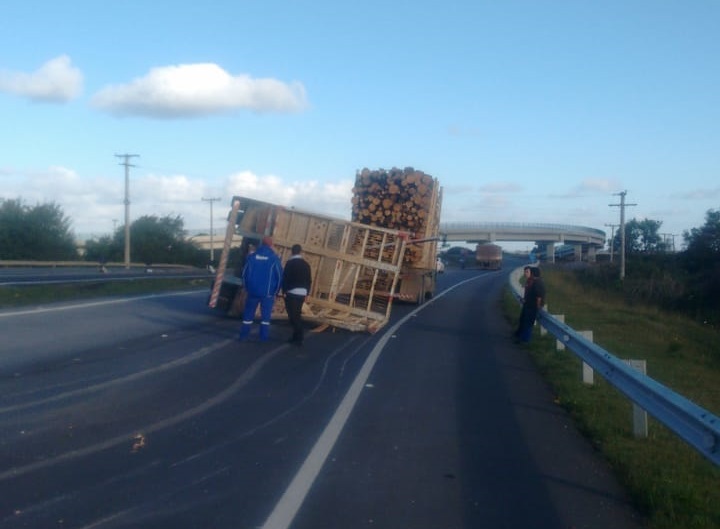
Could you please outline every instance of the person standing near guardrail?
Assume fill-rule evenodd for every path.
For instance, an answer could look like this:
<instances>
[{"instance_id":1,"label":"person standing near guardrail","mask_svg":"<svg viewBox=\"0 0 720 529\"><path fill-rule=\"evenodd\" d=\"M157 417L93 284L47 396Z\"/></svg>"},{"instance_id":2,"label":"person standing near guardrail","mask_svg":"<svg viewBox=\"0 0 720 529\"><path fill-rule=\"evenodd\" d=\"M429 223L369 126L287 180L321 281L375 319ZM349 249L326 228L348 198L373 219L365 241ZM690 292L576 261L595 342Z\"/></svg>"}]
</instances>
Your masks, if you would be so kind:
<instances>
[{"instance_id":1,"label":"person standing near guardrail","mask_svg":"<svg viewBox=\"0 0 720 529\"><path fill-rule=\"evenodd\" d=\"M530 341L532 334L532 330L537 317L538 312L544 306L546 293L544 284L540 276L540 269L536 266L525 266L523 270L525 281L523 301L519 319L518 326L515 336L519 341L526 343Z\"/></svg>"},{"instance_id":2,"label":"person standing near guardrail","mask_svg":"<svg viewBox=\"0 0 720 529\"><path fill-rule=\"evenodd\" d=\"M243 286L247 294L242 317L242 324L239 335L240 340L246 340L250 333L258 305L260 306L261 314L259 337L262 342L268 340L271 317L275 299L280 289L282 276L282 266L279 258L272 248L272 237L264 237L260 245L255 252L248 255L242 272Z\"/></svg>"},{"instance_id":3,"label":"person standing near guardrail","mask_svg":"<svg viewBox=\"0 0 720 529\"><path fill-rule=\"evenodd\" d=\"M302 318L302 308L306 298L310 291L312 279L311 268L309 264L302 256L302 248L300 244L294 244L291 248L291 254L286 263L283 271L282 286L288 318L293 330L289 343L299 346L303 345L304 332Z\"/></svg>"}]
</instances>

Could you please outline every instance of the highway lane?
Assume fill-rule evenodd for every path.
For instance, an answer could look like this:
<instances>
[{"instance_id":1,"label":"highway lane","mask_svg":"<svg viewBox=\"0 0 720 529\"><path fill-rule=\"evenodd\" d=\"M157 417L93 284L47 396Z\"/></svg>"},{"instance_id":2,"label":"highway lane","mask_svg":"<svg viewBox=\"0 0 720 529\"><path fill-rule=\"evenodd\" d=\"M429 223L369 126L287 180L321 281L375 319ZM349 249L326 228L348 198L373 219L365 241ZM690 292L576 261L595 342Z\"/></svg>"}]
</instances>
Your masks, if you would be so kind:
<instances>
[{"instance_id":1,"label":"highway lane","mask_svg":"<svg viewBox=\"0 0 720 529\"><path fill-rule=\"evenodd\" d=\"M641 526L609 474L587 443L578 436L533 369L525 353L509 340L510 328L498 312L497 299L507 274L454 270L441 276L440 291L458 285L424 306L395 306L392 323L375 336L341 331L311 334L302 349L283 343L290 331L284 323L274 324L272 342L237 343L238 321L216 316L204 308L205 292L90 302L0 313L0 527L131 528L373 527L394 528L538 527L632 528Z\"/></svg>"}]
</instances>

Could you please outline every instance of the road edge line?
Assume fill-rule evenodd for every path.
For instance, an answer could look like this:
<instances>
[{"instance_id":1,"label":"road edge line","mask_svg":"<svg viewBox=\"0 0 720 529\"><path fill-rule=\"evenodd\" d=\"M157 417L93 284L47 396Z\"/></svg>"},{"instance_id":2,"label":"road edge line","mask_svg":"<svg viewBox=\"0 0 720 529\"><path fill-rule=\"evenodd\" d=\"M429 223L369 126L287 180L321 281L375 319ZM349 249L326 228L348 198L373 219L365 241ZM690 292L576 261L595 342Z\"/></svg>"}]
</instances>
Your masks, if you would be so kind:
<instances>
[{"instance_id":1,"label":"road edge line","mask_svg":"<svg viewBox=\"0 0 720 529\"><path fill-rule=\"evenodd\" d=\"M454 289L484 276L475 276L449 287L424 304L419 306L402 318L386 331L374 347L335 412L298 471L263 525L260 529L288 529L295 518L307 495L339 437L385 345L400 327L419 312Z\"/></svg>"}]
</instances>

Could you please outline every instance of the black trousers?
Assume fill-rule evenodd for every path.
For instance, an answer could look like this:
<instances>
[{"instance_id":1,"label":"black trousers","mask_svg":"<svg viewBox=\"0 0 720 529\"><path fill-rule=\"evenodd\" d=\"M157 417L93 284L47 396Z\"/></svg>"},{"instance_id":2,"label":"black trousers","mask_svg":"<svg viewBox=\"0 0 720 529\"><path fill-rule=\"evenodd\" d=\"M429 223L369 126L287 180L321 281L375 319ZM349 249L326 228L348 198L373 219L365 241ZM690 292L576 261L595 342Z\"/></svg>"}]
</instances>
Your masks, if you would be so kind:
<instances>
[{"instance_id":1,"label":"black trousers","mask_svg":"<svg viewBox=\"0 0 720 529\"><path fill-rule=\"evenodd\" d=\"M285 294L285 306L289 322L293 330L291 341L298 343L302 343L304 335L304 332L302 318L302 309L306 296L290 294Z\"/></svg>"},{"instance_id":2,"label":"black trousers","mask_svg":"<svg viewBox=\"0 0 720 529\"><path fill-rule=\"evenodd\" d=\"M523 341L528 342L530 341L532 334L532 330L536 320L538 309L531 305L532 306L522 305L521 311L518 324L518 328L515 335Z\"/></svg>"}]
</instances>

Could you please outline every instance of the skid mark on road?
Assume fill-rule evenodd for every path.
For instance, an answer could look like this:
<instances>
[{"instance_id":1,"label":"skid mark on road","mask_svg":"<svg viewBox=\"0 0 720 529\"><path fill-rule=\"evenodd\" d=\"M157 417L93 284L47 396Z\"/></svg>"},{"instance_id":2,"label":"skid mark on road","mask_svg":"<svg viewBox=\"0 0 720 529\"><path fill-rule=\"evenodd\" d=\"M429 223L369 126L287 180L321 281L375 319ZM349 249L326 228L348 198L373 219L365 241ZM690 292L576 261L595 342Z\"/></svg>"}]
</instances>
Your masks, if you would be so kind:
<instances>
[{"instance_id":1,"label":"skid mark on road","mask_svg":"<svg viewBox=\"0 0 720 529\"><path fill-rule=\"evenodd\" d=\"M195 453L183 460L172 464L171 467L179 466L202 458L224 447L235 443L251 436L263 429L272 426L282 419L288 416L300 408L313 398L317 393L326 379L330 363L340 354L357 340L359 336L353 336L332 352L324 362L317 381L311 390L304 395L302 399L298 401L286 409L263 422L239 433L220 443L215 444L200 452Z\"/></svg>"},{"instance_id":2,"label":"skid mark on road","mask_svg":"<svg viewBox=\"0 0 720 529\"><path fill-rule=\"evenodd\" d=\"M98 392L112 387L131 382L165 371L186 365L192 362L202 358L229 344L234 341L228 339L200 349L190 354L178 359L141 371L122 377L95 384L79 389L60 393L54 396L10 406L0 407L0 414L9 413L74 397L83 396Z\"/></svg>"},{"instance_id":3,"label":"skid mark on road","mask_svg":"<svg viewBox=\"0 0 720 529\"><path fill-rule=\"evenodd\" d=\"M453 290L469 282L485 276L475 276L450 287L435 296L425 304L418 307L405 316L387 330L372 350L343 399L298 472L263 525L261 529L286 529L290 526L335 444L359 398L362 391L382 351L387 343L393 336L407 321L439 299Z\"/></svg>"},{"instance_id":4,"label":"skid mark on road","mask_svg":"<svg viewBox=\"0 0 720 529\"><path fill-rule=\"evenodd\" d=\"M123 444L131 446L137 437L139 432L145 436L176 424L180 423L205 412L209 409L222 403L251 381L264 366L268 362L278 355L281 350L286 349L287 345L283 344L260 357L232 384L218 394L202 403L179 414L124 434L119 435L102 442L83 448L67 452L58 456L26 465L9 469L0 473L0 481L10 479L58 464L89 455ZM234 343L234 340L225 340L211 346L215 349Z\"/></svg>"}]
</instances>

